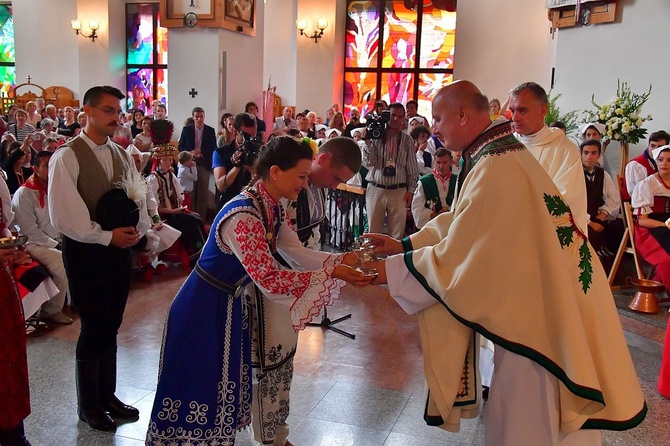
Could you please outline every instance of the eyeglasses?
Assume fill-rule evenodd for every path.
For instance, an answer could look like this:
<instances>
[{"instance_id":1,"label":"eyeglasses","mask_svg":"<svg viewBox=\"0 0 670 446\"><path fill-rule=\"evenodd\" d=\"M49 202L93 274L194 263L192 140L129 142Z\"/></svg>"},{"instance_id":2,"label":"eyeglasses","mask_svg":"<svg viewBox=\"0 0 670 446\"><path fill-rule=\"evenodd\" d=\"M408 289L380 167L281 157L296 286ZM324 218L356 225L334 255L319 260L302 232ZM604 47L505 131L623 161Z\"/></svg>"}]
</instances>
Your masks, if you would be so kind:
<instances>
[{"instance_id":1,"label":"eyeglasses","mask_svg":"<svg viewBox=\"0 0 670 446\"><path fill-rule=\"evenodd\" d=\"M103 107L99 107L95 106L91 108L94 108L100 110L107 116L118 116L123 110L112 107L107 107L109 106Z\"/></svg>"}]
</instances>

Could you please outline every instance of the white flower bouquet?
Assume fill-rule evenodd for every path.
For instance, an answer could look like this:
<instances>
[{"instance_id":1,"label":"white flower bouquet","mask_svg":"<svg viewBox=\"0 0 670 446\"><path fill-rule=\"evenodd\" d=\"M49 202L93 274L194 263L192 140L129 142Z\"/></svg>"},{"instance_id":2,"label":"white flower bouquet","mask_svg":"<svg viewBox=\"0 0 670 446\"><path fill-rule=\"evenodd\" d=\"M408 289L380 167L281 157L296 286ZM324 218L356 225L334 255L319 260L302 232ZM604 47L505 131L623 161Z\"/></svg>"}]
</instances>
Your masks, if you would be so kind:
<instances>
[{"instance_id":1,"label":"white flower bouquet","mask_svg":"<svg viewBox=\"0 0 670 446\"><path fill-rule=\"evenodd\" d=\"M641 109L648 99L651 93L651 84L648 92L643 94L633 93L627 83L618 81L616 96L612 97L607 103L600 105L596 103L593 95L591 102L596 107L596 111L587 111L590 122L598 122L606 125L606 134L609 139L625 143L635 144L645 137L648 130L642 127L643 123L653 119L650 114L643 116L641 113Z\"/></svg>"}]
</instances>

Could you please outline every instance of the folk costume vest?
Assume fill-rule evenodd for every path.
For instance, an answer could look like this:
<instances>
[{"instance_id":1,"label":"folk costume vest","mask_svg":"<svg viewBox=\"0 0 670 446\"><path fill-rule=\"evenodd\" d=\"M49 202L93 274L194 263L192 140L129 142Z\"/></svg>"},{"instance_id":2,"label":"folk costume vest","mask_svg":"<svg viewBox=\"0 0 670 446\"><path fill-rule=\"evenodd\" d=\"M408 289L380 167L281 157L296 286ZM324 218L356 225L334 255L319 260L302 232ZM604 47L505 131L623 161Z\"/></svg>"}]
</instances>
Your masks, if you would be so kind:
<instances>
[{"instance_id":1,"label":"folk costume vest","mask_svg":"<svg viewBox=\"0 0 670 446\"><path fill-rule=\"evenodd\" d=\"M437 180L433 174L431 173L418 178L422 185L426 198L425 208L431 208L431 204L435 203L434 212L438 213L443 209L442 202L440 198L437 184ZM447 206L451 206L454 196L458 176L452 174L449 179L449 183L447 195L445 201Z\"/></svg>"},{"instance_id":2,"label":"folk costume vest","mask_svg":"<svg viewBox=\"0 0 670 446\"><path fill-rule=\"evenodd\" d=\"M79 166L87 166L86 169L80 169L77 181L77 189L88 209L92 221L95 221L95 217L97 204L101 196L113 188L115 183L122 180L123 173L129 169L134 169L122 153L123 149L115 143L111 143L110 151L111 153L114 167L112 181L108 181L106 172L87 143L81 137L76 137L64 145L71 148L76 156Z\"/></svg>"},{"instance_id":3,"label":"folk costume vest","mask_svg":"<svg viewBox=\"0 0 670 446\"><path fill-rule=\"evenodd\" d=\"M591 219L593 219L598 215L600 207L605 203L603 191L604 185L604 169L596 166L592 173L584 170L586 186L587 200L587 212Z\"/></svg>"}]
</instances>

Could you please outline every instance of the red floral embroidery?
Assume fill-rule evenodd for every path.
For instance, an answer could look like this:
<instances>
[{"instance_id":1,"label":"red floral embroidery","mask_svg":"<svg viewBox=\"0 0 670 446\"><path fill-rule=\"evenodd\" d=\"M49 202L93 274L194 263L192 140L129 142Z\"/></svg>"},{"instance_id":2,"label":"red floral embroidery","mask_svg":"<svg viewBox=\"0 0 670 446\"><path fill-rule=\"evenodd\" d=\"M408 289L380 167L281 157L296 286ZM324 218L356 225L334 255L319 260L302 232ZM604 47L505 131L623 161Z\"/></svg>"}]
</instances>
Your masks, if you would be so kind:
<instances>
[{"instance_id":1,"label":"red floral embroidery","mask_svg":"<svg viewBox=\"0 0 670 446\"><path fill-rule=\"evenodd\" d=\"M247 217L238 221L234 229L235 237L244 255L241 260L242 264L252 280L273 294L291 296L299 299L308 287L311 281L312 273L277 269L274 258L271 254L265 235L265 230L261 222L251 217Z\"/></svg>"}]
</instances>

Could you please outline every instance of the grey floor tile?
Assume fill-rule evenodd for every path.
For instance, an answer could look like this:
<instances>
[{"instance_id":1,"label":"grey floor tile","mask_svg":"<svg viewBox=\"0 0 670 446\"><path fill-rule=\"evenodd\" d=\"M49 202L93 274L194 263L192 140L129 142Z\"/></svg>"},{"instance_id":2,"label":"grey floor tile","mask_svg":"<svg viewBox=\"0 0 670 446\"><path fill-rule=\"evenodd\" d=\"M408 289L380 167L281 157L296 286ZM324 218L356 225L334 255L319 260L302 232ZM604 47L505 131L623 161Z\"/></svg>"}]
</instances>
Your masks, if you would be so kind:
<instances>
[{"instance_id":1,"label":"grey floor tile","mask_svg":"<svg viewBox=\"0 0 670 446\"><path fill-rule=\"evenodd\" d=\"M395 432L391 432L382 446L461 446L470 445L471 443L467 442L463 443L454 439L438 439L405 434Z\"/></svg>"},{"instance_id":2,"label":"grey floor tile","mask_svg":"<svg viewBox=\"0 0 670 446\"><path fill-rule=\"evenodd\" d=\"M388 435L388 431L380 430L316 419L307 418L292 430L289 439L293 444L301 446L379 446L383 445L385 440Z\"/></svg>"},{"instance_id":3,"label":"grey floor tile","mask_svg":"<svg viewBox=\"0 0 670 446\"><path fill-rule=\"evenodd\" d=\"M343 383L336 383L312 411L308 414L308 419L314 418L365 427L374 427L381 430L389 431L397 420L409 399L410 393L384 389L378 389L367 386Z\"/></svg>"},{"instance_id":4,"label":"grey floor tile","mask_svg":"<svg viewBox=\"0 0 670 446\"><path fill-rule=\"evenodd\" d=\"M47 446L60 445L67 446L76 444L79 437L86 434L90 431L87 425L78 422L76 415L68 419L61 424L48 424L31 420L32 415L25 420L26 436L33 446Z\"/></svg>"},{"instance_id":5,"label":"grey floor tile","mask_svg":"<svg viewBox=\"0 0 670 446\"><path fill-rule=\"evenodd\" d=\"M142 446L145 441L125 437L115 434L91 430L91 431L81 436L76 442L76 446Z\"/></svg>"},{"instance_id":6,"label":"grey floor tile","mask_svg":"<svg viewBox=\"0 0 670 446\"><path fill-rule=\"evenodd\" d=\"M294 417L303 418L307 416L332 388L334 384L332 381L312 379L307 377L294 375L291 386L290 399L290 422Z\"/></svg>"},{"instance_id":7,"label":"grey floor tile","mask_svg":"<svg viewBox=\"0 0 670 446\"><path fill-rule=\"evenodd\" d=\"M157 385L158 371L160 352L159 350L154 351L138 350L127 348L119 348L117 355L117 380L119 385L127 386L144 389L151 391L155 390Z\"/></svg>"},{"instance_id":8,"label":"grey floor tile","mask_svg":"<svg viewBox=\"0 0 670 446\"><path fill-rule=\"evenodd\" d=\"M350 302L364 307L351 308L354 316L347 327L358 334L354 342L333 333L311 328L302 332L296 361L303 366L302 373L295 375L291 393L290 440L298 446L383 446L483 445L485 413L476 419L463 421L461 432L453 434L425 425L422 419L423 399L418 386L405 382L393 388L402 390L386 390L388 383L381 382L391 371L384 369L376 370L373 363L365 372L374 378L359 383L360 375L348 376L356 382L346 384L335 377L320 376L307 366L319 367L330 359L337 365L346 364L360 365L382 361L379 348L394 340L395 331L374 332L367 324L374 314L380 313L375 320L387 319L390 314L414 328L415 321L403 314L394 314L395 308L391 303L386 307L377 300L357 297ZM84 423L78 421L74 380L74 363L76 338L68 328L60 328L39 338L28 338L28 353L32 414L25 421L28 438L34 446L102 446L113 445L134 446L143 445L156 385L159 354L158 342L163 326L154 322L164 318L164 308L158 314L137 305L135 311L142 311L144 316L135 320L135 332L123 327L118 357L118 380L117 393L121 400L140 408L140 421L119 426L115 434L93 431ZM603 432L603 445L608 446L659 446L668 444L667 435L670 424L670 401L659 394L656 389L662 353L662 344L626 331L626 338L649 408L648 416L638 428L623 432ZM406 368L409 372L421 375L420 346L406 353L417 355L417 360ZM252 446L251 440L246 430L237 434L236 446ZM346 305L341 305L331 316L349 311ZM411 339L415 334L412 327L404 336ZM134 298L143 297L137 289Z\"/></svg>"}]
</instances>

